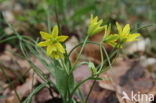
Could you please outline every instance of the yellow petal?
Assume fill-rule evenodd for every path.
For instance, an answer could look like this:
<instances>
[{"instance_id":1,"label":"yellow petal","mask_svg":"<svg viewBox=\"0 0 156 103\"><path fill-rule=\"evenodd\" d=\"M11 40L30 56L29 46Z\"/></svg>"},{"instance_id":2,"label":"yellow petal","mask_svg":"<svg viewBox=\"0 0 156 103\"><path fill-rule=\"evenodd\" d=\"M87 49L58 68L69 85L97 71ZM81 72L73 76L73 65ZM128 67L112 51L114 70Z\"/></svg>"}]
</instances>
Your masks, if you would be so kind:
<instances>
[{"instance_id":1,"label":"yellow petal","mask_svg":"<svg viewBox=\"0 0 156 103\"><path fill-rule=\"evenodd\" d=\"M126 41L129 42L136 41L137 39L140 35L139 33L132 33L134 34L129 34Z\"/></svg>"},{"instance_id":2,"label":"yellow petal","mask_svg":"<svg viewBox=\"0 0 156 103\"><path fill-rule=\"evenodd\" d=\"M55 54L54 57L55 59L59 59L59 55L57 54Z\"/></svg>"},{"instance_id":3,"label":"yellow petal","mask_svg":"<svg viewBox=\"0 0 156 103\"><path fill-rule=\"evenodd\" d=\"M111 33L111 24L107 25L105 25L105 36Z\"/></svg>"},{"instance_id":4,"label":"yellow petal","mask_svg":"<svg viewBox=\"0 0 156 103\"><path fill-rule=\"evenodd\" d=\"M58 39L59 42L63 42L69 37L67 36L59 36Z\"/></svg>"},{"instance_id":5,"label":"yellow petal","mask_svg":"<svg viewBox=\"0 0 156 103\"><path fill-rule=\"evenodd\" d=\"M93 15L92 16L91 14L90 24L96 23L98 19L97 15L95 18Z\"/></svg>"},{"instance_id":6,"label":"yellow petal","mask_svg":"<svg viewBox=\"0 0 156 103\"><path fill-rule=\"evenodd\" d=\"M94 22L97 22L98 21L98 17L97 15L94 19Z\"/></svg>"},{"instance_id":7,"label":"yellow petal","mask_svg":"<svg viewBox=\"0 0 156 103\"><path fill-rule=\"evenodd\" d=\"M51 54L50 57L55 59L55 58L54 54Z\"/></svg>"},{"instance_id":8,"label":"yellow petal","mask_svg":"<svg viewBox=\"0 0 156 103\"><path fill-rule=\"evenodd\" d=\"M41 31L40 33L42 38L45 39L49 39L51 37L49 33Z\"/></svg>"},{"instance_id":9,"label":"yellow petal","mask_svg":"<svg viewBox=\"0 0 156 103\"><path fill-rule=\"evenodd\" d=\"M59 59L64 57L62 53L58 52L51 52L53 53L49 56L54 59Z\"/></svg>"},{"instance_id":10,"label":"yellow petal","mask_svg":"<svg viewBox=\"0 0 156 103\"><path fill-rule=\"evenodd\" d=\"M118 34L114 34L112 35L108 35L103 38L103 42L108 43L113 41L117 41L119 39L119 35Z\"/></svg>"},{"instance_id":11,"label":"yellow petal","mask_svg":"<svg viewBox=\"0 0 156 103\"><path fill-rule=\"evenodd\" d=\"M97 22L99 26L103 23L103 20L100 20Z\"/></svg>"},{"instance_id":12,"label":"yellow petal","mask_svg":"<svg viewBox=\"0 0 156 103\"><path fill-rule=\"evenodd\" d=\"M99 22L97 22L93 24L90 24L87 32L88 35L91 36L97 33L102 31L103 29L104 31L105 26L100 26L102 22L102 20Z\"/></svg>"},{"instance_id":13,"label":"yellow petal","mask_svg":"<svg viewBox=\"0 0 156 103\"><path fill-rule=\"evenodd\" d=\"M123 29L122 34L125 35L130 33L130 25L128 24L127 23Z\"/></svg>"},{"instance_id":14,"label":"yellow petal","mask_svg":"<svg viewBox=\"0 0 156 103\"><path fill-rule=\"evenodd\" d=\"M37 45L41 47L47 46L48 44L48 42L44 41L43 42L39 42Z\"/></svg>"},{"instance_id":15,"label":"yellow petal","mask_svg":"<svg viewBox=\"0 0 156 103\"><path fill-rule=\"evenodd\" d=\"M55 56L57 52L55 52L55 51L51 53L50 57L55 59Z\"/></svg>"},{"instance_id":16,"label":"yellow petal","mask_svg":"<svg viewBox=\"0 0 156 103\"><path fill-rule=\"evenodd\" d=\"M109 42L108 44L114 47L117 47L117 43L112 41L113 42Z\"/></svg>"},{"instance_id":17,"label":"yellow petal","mask_svg":"<svg viewBox=\"0 0 156 103\"><path fill-rule=\"evenodd\" d=\"M122 28L121 25L117 22L116 21L116 26L119 34L123 33L122 32Z\"/></svg>"},{"instance_id":18,"label":"yellow petal","mask_svg":"<svg viewBox=\"0 0 156 103\"><path fill-rule=\"evenodd\" d=\"M62 44L58 43L56 44L55 44L57 48L57 50L61 52L61 53L65 53L64 46L63 48Z\"/></svg>"},{"instance_id":19,"label":"yellow petal","mask_svg":"<svg viewBox=\"0 0 156 103\"><path fill-rule=\"evenodd\" d=\"M58 36L58 30L59 32L58 28L58 27L59 26L55 25L52 31L52 36Z\"/></svg>"},{"instance_id":20,"label":"yellow petal","mask_svg":"<svg viewBox=\"0 0 156 103\"><path fill-rule=\"evenodd\" d=\"M58 52L57 53L55 56L55 59L63 58L64 57L62 53Z\"/></svg>"},{"instance_id":21,"label":"yellow petal","mask_svg":"<svg viewBox=\"0 0 156 103\"><path fill-rule=\"evenodd\" d=\"M48 45L47 48L47 55L51 55L52 51L55 49L52 45Z\"/></svg>"},{"instance_id":22,"label":"yellow petal","mask_svg":"<svg viewBox=\"0 0 156 103\"><path fill-rule=\"evenodd\" d=\"M87 34L90 35L92 35L94 30L95 29L97 25L91 24L90 23Z\"/></svg>"}]
</instances>

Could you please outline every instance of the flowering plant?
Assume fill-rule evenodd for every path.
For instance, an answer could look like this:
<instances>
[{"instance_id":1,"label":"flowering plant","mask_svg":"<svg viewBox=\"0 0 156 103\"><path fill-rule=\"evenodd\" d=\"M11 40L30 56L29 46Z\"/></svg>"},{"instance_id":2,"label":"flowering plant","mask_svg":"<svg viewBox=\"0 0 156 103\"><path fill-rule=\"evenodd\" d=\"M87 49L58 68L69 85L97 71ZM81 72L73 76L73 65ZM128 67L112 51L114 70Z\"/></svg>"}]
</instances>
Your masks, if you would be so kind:
<instances>
[{"instance_id":1,"label":"flowering plant","mask_svg":"<svg viewBox=\"0 0 156 103\"><path fill-rule=\"evenodd\" d=\"M115 51L123 47L125 43L130 42L138 40L136 39L141 35L138 33L130 33L130 25L128 24L127 23L123 29L120 24L116 21L116 26L118 33L112 33L111 30L111 25L103 25L103 20L101 19L99 20L97 16L95 17L91 16L88 29L87 34L83 42L77 45L71 50L69 54L66 52L65 48L64 41L68 39L68 36L63 35L59 36L59 30L57 25L53 27L52 33L40 32L41 36L44 41L39 42L37 45L41 47L46 47L46 55L51 58L51 64L49 65L53 65L53 68L49 68L51 69L49 70L54 77L55 78L55 82L54 83L51 81L53 85L57 90L61 96L63 103L74 103L76 102L73 96L79 91L79 87L84 83L89 80L94 80L94 82L86 98L84 99L80 97L80 102L85 103L87 103L90 94L92 90L93 85L94 85L96 80L101 80L103 79L98 76L105 71L106 71L107 66L111 68L112 60L116 54L116 52ZM78 62L86 44L88 44L89 43L94 44L100 47L101 63L97 66L95 66L93 62L89 61L85 62L92 73L89 77L82 81L77 83L74 78L73 73L73 72L77 67L79 62ZM100 32L104 33L103 34L103 39L99 42L95 42L89 41L89 39L88 38ZM71 54L76 48L80 47L81 45L80 51L78 54L74 63L71 63L70 58ZM114 48L112 52L108 54L104 44L110 45L112 49L113 48ZM84 63L79 64L80 65Z\"/></svg>"}]
</instances>

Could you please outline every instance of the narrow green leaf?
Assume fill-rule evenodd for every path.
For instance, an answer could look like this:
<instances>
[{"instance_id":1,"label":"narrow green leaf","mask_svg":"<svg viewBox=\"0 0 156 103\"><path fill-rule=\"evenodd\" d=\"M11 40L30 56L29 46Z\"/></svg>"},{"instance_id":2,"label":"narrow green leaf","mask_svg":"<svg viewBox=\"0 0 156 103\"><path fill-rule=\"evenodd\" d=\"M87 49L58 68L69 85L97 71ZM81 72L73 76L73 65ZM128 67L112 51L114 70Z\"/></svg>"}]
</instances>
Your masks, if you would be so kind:
<instances>
[{"instance_id":1,"label":"narrow green leaf","mask_svg":"<svg viewBox=\"0 0 156 103\"><path fill-rule=\"evenodd\" d=\"M32 97L35 95L49 83L47 82L42 84L41 84L32 91L30 95L29 93L29 96L21 103L30 103L32 101Z\"/></svg>"}]
</instances>

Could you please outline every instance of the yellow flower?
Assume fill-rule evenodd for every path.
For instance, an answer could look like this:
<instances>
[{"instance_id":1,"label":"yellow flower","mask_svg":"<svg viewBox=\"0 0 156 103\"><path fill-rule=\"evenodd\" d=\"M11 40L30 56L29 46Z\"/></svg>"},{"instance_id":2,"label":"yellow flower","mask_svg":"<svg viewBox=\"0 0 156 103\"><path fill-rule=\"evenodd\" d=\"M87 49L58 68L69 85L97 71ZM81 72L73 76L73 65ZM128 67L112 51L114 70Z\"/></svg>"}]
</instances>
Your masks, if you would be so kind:
<instances>
[{"instance_id":1,"label":"yellow flower","mask_svg":"<svg viewBox=\"0 0 156 103\"><path fill-rule=\"evenodd\" d=\"M105 29L105 33L103 38L103 42L108 44L114 47L118 44L117 43L116 41L118 40L118 35L110 34L111 30L111 25L109 25L107 26L106 24Z\"/></svg>"},{"instance_id":2,"label":"yellow flower","mask_svg":"<svg viewBox=\"0 0 156 103\"><path fill-rule=\"evenodd\" d=\"M121 48L122 48L124 43L129 42L135 41L139 39L136 39L141 35L138 33L130 33L130 25L128 24L127 23L123 29L120 24L117 22L116 21L116 25L118 32L118 34L110 34L110 28L111 30L110 26L105 26L105 34L103 40L103 42L108 44L114 47Z\"/></svg>"},{"instance_id":3,"label":"yellow flower","mask_svg":"<svg viewBox=\"0 0 156 103\"><path fill-rule=\"evenodd\" d=\"M105 26L101 26L103 22L103 20L98 20L98 17L97 16L95 17L94 18L92 14L90 20L90 21L87 34L90 36L91 36L97 33L102 31L102 29L103 31Z\"/></svg>"},{"instance_id":4,"label":"yellow flower","mask_svg":"<svg viewBox=\"0 0 156 103\"><path fill-rule=\"evenodd\" d=\"M63 54L65 53L65 50L61 43L62 42L63 42L69 37L67 36L58 36L59 30L58 32L58 27L57 25L55 26L54 27L51 34L50 34L46 32L42 32L42 31L40 32L41 36L45 41L40 42L39 41L38 46L43 47L47 47L47 48L46 52L47 50L47 55L55 59L63 58Z\"/></svg>"},{"instance_id":5,"label":"yellow flower","mask_svg":"<svg viewBox=\"0 0 156 103\"><path fill-rule=\"evenodd\" d=\"M128 24L127 23L123 29L120 24L117 22L116 21L117 31L118 29L119 40L126 42L130 42L138 40L137 38L141 35L138 33L130 33L130 25Z\"/></svg>"}]
</instances>

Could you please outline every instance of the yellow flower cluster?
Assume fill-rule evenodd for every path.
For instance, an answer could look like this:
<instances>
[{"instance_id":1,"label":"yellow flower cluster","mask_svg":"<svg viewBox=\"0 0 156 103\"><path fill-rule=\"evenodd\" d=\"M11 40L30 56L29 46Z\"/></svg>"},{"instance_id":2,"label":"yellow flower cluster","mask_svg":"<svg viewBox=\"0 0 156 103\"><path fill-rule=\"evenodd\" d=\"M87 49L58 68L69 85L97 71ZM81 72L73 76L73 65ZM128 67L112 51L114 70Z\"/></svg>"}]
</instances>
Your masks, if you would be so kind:
<instances>
[{"instance_id":1,"label":"yellow flower cluster","mask_svg":"<svg viewBox=\"0 0 156 103\"><path fill-rule=\"evenodd\" d=\"M51 34L50 34L46 32L42 32L42 31L40 32L41 36L45 41L40 42L39 41L38 46L43 47L47 47L47 55L55 59L63 58L65 56L63 55L65 52L65 50L62 44L60 43L63 42L69 37L67 36L58 36L59 30L58 31L58 27L57 25L55 26L54 27Z\"/></svg>"},{"instance_id":2,"label":"yellow flower cluster","mask_svg":"<svg viewBox=\"0 0 156 103\"><path fill-rule=\"evenodd\" d=\"M90 21L87 34L90 36L91 36L97 33L102 31L102 29L103 31L105 26L101 26L103 22L103 20L98 20L98 17L97 16L95 17L94 18L92 14L90 20Z\"/></svg>"},{"instance_id":3,"label":"yellow flower cluster","mask_svg":"<svg viewBox=\"0 0 156 103\"><path fill-rule=\"evenodd\" d=\"M138 33L130 33L130 25L128 24L125 25L123 29L120 24L117 22L116 21L116 25L118 33L116 34L112 34L108 35L108 33L105 37L104 35L103 42L104 42L109 44L113 46L113 47L122 48L124 43L128 42L132 42L138 40L137 38L141 35ZM104 30L107 31L107 29Z\"/></svg>"},{"instance_id":4,"label":"yellow flower cluster","mask_svg":"<svg viewBox=\"0 0 156 103\"><path fill-rule=\"evenodd\" d=\"M140 34L138 33L130 33L130 25L128 24L127 23L123 29L120 24L117 22L116 23L117 29L118 31L119 39L124 40L125 38L125 42L127 42L136 41L137 39L138 36L139 38Z\"/></svg>"},{"instance_id":5,"label":"yellow flower cluster","mask_svg":"<svg viewBox=\"0 0 156 103\"><path fill-rule=\"evenodd\" d=\"M102 26L103 20L98 20L98 19L97 15L96 17L91 16L89 25L88 30L88 35L90 36L95 35L95 34L105 30L105 31L104 35L105 34L103 38L103 42L108 44L114 47L122 48L120 47L122 47L124 43L129 42L136 41L137 39L140 35L139 33L130 33L130 25L128 24L127 23L123 29L120 24L117 22L116 21L116 26L118 31L119 32L115 34L111 34L111 27L110 25L106 25Z\"/></svg>"},{"instance_id":6,"label":"yellow flower cluster","mask_svg":"<svg viewBox=\"0 0 156 103\"><path fill-rule=\"evenodd\" d=\"M105 33L103 38L103 42L108 44L114 47L120 48L122 47L124 43L129 42L136 41L137 39L140 35L139 33L130 33L130 25L128 24L125 25L123 29L120 24L117 22L116 21L116 26L118 31L119 32L115 34L111 34L111 26L109 25L101 25L103 24L103 20L99 20L97 16L95 17L94 18L92 14L90 20L90 21L87 34L88 34L89 37L98 33L105 30ZM59 32L58 27L57 25L53 27L52 33L42 32L42 31L40 32L41 36L45 41L38 43L38 46L43 47L47 47L47 55L55 59L63 58L64 56L65 50L62 44L61 43L65 41L68 37L69 36L58 36Z\"/></svg>"}]
</instances>

